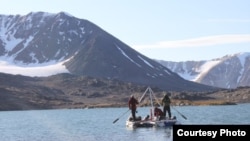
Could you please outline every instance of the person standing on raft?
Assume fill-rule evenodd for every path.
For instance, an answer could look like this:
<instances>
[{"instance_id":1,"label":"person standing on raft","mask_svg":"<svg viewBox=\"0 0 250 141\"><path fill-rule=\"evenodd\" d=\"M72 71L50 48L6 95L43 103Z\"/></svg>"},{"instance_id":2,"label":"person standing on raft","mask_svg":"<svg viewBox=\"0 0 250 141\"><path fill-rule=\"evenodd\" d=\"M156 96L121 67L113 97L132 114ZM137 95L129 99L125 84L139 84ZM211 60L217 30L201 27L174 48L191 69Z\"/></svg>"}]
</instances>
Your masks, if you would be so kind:
<instances>
[{"instance_id":1,"label":"person standing on raft","mask_svg":"<svg viewBox=\"0 0 250 141\"><path fill-rule=\"evenodd\" d=\"M133 97L135 96L131 95L129 101L128 102L128 106L131 111L132 117L134 122L136 119L136 114L137 104L139 104L138 100Z\"/></svg>"}]
</instances>

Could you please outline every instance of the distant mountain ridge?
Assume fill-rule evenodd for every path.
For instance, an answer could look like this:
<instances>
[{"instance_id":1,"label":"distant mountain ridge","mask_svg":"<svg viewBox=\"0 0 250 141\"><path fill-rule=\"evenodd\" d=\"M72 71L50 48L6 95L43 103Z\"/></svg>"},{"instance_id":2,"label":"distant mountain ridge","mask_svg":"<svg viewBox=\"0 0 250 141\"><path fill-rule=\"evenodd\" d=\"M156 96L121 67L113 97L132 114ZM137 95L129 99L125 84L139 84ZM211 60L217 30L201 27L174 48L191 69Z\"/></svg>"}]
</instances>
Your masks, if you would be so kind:
<instances>
[{"instance_id":1,"label":"distant mountain ridge","mask_svg":"<svg viewBox=\"0 0 250 141\"><path fill-rule=\"evenodd\" d=\"M223 88L234 88L244 86L250 86L250 52L246 52L242 53L238 53L230 55L227 55L223 57L206 61L196 61L174 62L160 60L156 60L160 63L174 72L175 72L185 79L207 85L220 87Z\"/></svg>"},{"instance_id":2,"label":"distant mountain ridge","mask_svg":"<svg viewBox=\"0 0 250 141\"><path fill-rule=\"evenodd\" d=\"M173 90L182 91L189 90L194 91L215 90L216 88L200 84L185 80L170 70L159 63L139 53L124 43L88 20L80 19L63 12L53 14L42 12L32 12L24 16L16 15L0 15L0 57L2 61L6 61L12 64L25 67L35 64L39 67L49 64L61 63L69 73L76 75L82 75L100 78L116 79L119 80L143 85L156 86L165 90Z\"/></svg>"}]
</instances>

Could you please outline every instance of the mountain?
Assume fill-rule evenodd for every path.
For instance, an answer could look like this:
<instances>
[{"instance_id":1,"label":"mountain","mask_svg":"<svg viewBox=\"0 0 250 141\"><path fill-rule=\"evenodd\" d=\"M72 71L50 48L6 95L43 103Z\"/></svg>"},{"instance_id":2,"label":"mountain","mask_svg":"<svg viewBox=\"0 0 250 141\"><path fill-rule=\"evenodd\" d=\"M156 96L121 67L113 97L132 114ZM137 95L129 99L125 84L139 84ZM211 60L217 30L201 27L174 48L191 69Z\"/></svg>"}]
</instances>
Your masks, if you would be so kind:
<instances>
[{"instance_id":1,"label":"mountain","mask_svg":"<svg viewBox=\"0 0 250 141\"><path fill-rule=\"evenodd\" d=\"M227 55L223 57L206 61L196 61L176 62L172 62L168 61L158 60L157 61L174 72L178 73L180 76L187 80L207 85L220 87L223 88L233 88L246 86L250 86L250 55L249 51L244 53L239 53L231 55Z\"/></svg>"},{"instance_id":2,"label":"mountain","mask_svg":"<svg viewBox=\"0 0 250 141\"><path fill-rule=\"evenodd\" d=\"M64 12L54 14L42 12L32 12L24 16L18 15L0 15L0 51L1 65L5 64L10 64L10 66L18 67L19 70L24 70L27 76L27 70L34 74L34 69L30 68L36 68L35 73L44 74L43 69L44 67L60 65L59 73L66 72L76 75L83 76L89 76L97 78L105 78L144 85L155 86L165 90L188 91L198 91L215 90L216 88L185 80L178 75L154 60L150 59L136 51L121 41L91 22L87 20L77 18Z\"/></svg>"}]
</instances>

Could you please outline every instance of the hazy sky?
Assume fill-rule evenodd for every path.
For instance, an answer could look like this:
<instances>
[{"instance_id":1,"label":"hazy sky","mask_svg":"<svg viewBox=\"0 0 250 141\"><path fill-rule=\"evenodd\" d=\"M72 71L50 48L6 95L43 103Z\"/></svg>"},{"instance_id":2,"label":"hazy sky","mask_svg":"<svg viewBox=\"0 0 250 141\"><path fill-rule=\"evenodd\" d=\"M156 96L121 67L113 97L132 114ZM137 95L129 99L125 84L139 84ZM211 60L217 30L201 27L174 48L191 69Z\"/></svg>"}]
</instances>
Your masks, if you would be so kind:
<instances>
[{"instance_id":1,"label":"hazy sky","mask_svg":"<svg viewBox=\"0 0 250 141\"><path fill-rule=\"evenodd\" d=\"M81 19L86 19L94 23L103 29L116 37L131 47L143 54L153 59L158 59L170 61L205 60L209 60L229 54L241 52L250 52L250 0L153 0L67 0L0 0L0 14L16 14L25 15L31 12L36 12L40 11L52 13L57 13L63 11Z\"/></svg>"}]
</instances>

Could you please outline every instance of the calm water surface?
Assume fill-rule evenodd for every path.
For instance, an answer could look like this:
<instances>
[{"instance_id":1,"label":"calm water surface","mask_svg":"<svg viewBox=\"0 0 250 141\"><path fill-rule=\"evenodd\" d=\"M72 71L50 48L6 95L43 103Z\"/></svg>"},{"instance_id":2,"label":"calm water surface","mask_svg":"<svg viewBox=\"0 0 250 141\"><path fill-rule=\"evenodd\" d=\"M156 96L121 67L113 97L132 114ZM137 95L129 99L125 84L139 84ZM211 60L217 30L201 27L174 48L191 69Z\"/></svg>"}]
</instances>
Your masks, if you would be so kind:
<instances>
[{"instance_id":1,"label":"calm water surface","mask_svg":"<svg viewBox=\"0 0 250 141\"><path fill-rule=\"evenodd\" d=\"M126 108L100 108L98 109L81 109L49 110L16 111L8 111L0 112L0 140L3 141L101 141L167 141L172 141L172 128L147 128L129 129L125 127L125 121L129 115L129 112L122 116L128 109ZM250 104L241 104L237 105L217 106L195 106L175 107L172 112L182 124L250 124ZM143 117L149 114L149 109L144 107L145 108L139 108L137 114ZM186 121L176 110L185 116L187 119ZM119 119L114 125L113 121L119 117Z\"/></svg>"}]
</instances>

